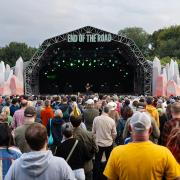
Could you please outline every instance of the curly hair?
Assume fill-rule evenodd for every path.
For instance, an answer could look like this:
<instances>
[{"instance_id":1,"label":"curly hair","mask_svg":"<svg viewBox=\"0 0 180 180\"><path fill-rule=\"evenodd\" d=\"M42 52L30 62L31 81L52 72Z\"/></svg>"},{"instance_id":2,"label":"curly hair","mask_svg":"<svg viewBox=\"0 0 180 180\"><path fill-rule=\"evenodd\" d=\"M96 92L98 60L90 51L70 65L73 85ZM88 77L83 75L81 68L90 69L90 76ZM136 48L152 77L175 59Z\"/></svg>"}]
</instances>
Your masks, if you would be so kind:
<instances>
[{"instance_id":1,"label":"curly hair","mask_svg":"<svg viewBox=\"0 0 180 180\"><path fill-rule=\"evenodd\" d=\"M177 128L173 128L168 138L167 145L166 145L170 151L171 151L178 163L180 163L180 127L175 127Z\"/></svg>"}]
</instances>

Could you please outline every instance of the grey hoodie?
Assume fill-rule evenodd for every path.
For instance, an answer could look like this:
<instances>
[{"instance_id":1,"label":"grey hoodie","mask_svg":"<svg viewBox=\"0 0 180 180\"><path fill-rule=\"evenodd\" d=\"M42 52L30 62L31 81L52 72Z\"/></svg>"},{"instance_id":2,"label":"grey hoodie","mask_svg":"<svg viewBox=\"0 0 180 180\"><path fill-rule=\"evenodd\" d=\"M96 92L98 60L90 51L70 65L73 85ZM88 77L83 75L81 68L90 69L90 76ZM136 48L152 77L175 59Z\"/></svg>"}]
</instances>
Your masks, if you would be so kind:
<instances>
[{"instance_id":1,"label":"grey hoodie","mask_svg":"<svg viewBox=\"0 0 180 180\"><path fill-rule=\"evenodd\" d=\"M51 151L33 151L28 153L24 153L20 158L16 160L12 166L10 168L5 178L5 180L75 180L74 175L71 169L64 159L60 158L61 157L56 157L52 155Z\"/></svg>"}]
</instances>

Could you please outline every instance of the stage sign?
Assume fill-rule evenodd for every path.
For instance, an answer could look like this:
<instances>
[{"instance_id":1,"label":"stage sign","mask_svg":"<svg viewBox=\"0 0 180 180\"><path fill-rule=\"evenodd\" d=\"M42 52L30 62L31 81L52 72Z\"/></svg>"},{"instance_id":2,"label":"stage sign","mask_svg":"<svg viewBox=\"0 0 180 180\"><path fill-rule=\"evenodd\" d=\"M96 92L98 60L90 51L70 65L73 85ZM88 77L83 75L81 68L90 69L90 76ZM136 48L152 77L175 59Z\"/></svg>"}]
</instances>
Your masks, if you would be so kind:
<instances>
[{"instance_id":1,"label":"stage sign","mask_svg":"<svg viewBox=\"0 0 180 180\"><path fill-rule=\"evenodd\" d=\"M79 35L73 34L68 34L67 37L67 41L70 42L111 42L112 40L112 35L110 34L77 34Z\"/></svg>"}]
</instances>

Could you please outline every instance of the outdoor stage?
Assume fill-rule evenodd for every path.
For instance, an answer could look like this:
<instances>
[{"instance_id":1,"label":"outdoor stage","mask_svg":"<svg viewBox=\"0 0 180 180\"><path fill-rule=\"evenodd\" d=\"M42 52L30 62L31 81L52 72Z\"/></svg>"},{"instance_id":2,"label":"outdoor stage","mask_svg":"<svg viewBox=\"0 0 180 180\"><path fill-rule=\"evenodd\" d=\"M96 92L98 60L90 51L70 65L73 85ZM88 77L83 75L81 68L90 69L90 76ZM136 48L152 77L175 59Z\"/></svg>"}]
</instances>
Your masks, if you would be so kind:
<instances>
[{"instance_id":1,"label":"outdoor stage","mask_svg":"<svg viewBox=\"0 0 180 180\"><path fill-rule=\"evenodd\" d=\"M143 94L151 94L152 72L152 66L146 61L138 48L132 40L120 35L113 34L93 27L88 26L71 32L45 40L38 50L34 55L25 70L25 94L58 94L68 92L73 93L80 92L84 92L86 83L90 83L92 86L91 90L94 92L126 94L134 94L138 95Z\"/></svg>"}]
</instances>

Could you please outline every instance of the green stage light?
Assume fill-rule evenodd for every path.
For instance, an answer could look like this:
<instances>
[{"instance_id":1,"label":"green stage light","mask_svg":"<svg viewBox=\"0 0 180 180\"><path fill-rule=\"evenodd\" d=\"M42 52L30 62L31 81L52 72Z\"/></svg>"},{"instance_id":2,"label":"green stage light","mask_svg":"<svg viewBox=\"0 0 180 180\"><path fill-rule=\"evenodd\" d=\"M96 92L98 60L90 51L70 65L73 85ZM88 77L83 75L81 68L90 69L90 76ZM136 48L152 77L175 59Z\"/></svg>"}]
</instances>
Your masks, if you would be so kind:
<instances>
[{"instance_id":1,"label":"green stage light","mask_svg":"<svg viewBox=\"0 0 180 180\"><path fill-rule=\"evenodd\" d=\"M116 65L112 64L113 67Z\"/></svg>"},{"instance_id":2,"label":"green stage light","mask_svg":"<svg viewBox=\"0 0 180 180\"><path fill-rule=\"evenodd\" d=\"M128 75L127 71L126 74L127 75Z\"/></svg>"},{"instance_id":3,"label":"green stage light","mask_svg":"<svg viewBox=\"0 0 180 180\"><path fill-rule=\"evenodd\" d=\"M89 66L91 66L91 63L89 63Z\"/></svg>"},{"instance_id":4,"label":"green stage light","mask_svg":"<svg viewBox=\"0 0 180 180\"><path fill-rule=\"evenodd\" d=\"M82 63L82 66L84 66L84 63Z\"/></svg>"},{"instance_id":5,"label":"green stage light","mask_svg":"<svg viewBox=\"0 0 180 180\"><path fill-rule=\"evenodd\" d=\"M78 60L78 63L80 63L80 60Z\"/></svg>"},{"instance_id":6,"label":"green stage light","mask_svg":"<svg viewBox=\"0 0 180 180\"><path fill-rule=\"evenodd\" d=\"M94 60L94 64L96 61L97 60Z\"/></svg>"},{"instance_id":7,"label":"green stage light","mask_svg":"<svg viewBox=\"0 0 180 180\"><path fill-rule=\"evenodd\" d=\"M111 62L111 60L108 61Z\"/></svg>"},{"instance_id":8,"label":"green stage light","mask_svg":"<svg viewBox=\"0 0 180 180\"><path fill-rule=\"evenodd\" d=\"M74 64L72 63L70 63L71 68Z\"/></svg>"}]
</instances>

